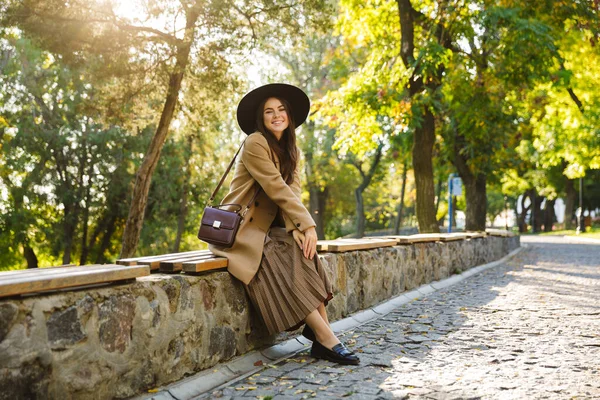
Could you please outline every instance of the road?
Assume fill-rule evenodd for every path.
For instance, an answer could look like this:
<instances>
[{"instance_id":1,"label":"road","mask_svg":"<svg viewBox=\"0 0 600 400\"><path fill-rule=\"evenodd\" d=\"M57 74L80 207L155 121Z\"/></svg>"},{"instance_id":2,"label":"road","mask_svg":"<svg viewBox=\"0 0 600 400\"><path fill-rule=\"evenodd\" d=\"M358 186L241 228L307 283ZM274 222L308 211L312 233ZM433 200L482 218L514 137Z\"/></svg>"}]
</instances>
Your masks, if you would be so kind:
<instances>
[{"instance_id":1,"label":"road","mask_svg":"<svg viewBox=\"0 0 600 400\"><path fill-rule=\"evenodd\" d=\"M345 334L342 339L362 357L360 366L339 366L332 363L313 359L306 350L277 365L268 367L259 373L200 398L244 399L251 398L274 399L393 399L600 399L600 243L572 243L561 237L524 236L521 241L528 247L506 263L474 276L456 285L405 305L391 313Z\"/></svg>"}]
</instances>

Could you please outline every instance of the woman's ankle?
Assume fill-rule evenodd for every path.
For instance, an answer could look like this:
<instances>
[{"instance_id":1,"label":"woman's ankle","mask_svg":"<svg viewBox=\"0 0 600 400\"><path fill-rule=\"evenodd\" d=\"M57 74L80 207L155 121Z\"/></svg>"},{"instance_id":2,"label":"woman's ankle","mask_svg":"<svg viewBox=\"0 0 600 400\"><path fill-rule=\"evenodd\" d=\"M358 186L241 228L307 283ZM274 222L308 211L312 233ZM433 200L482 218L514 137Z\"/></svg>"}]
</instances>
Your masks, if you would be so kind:
<instances>
[{"instance_id":1,"label":"woman's ankle","mask_svg":"<svg viewBox=\"0 0 600 400\"><path fill-rule=\"evenodd\" d=\"M339 343L340 343L339 339L333 334L325 335L321 335L316 334L316 338L319 343L323 346L329 349L330 349Z\"/></svg>"}]
</instances>

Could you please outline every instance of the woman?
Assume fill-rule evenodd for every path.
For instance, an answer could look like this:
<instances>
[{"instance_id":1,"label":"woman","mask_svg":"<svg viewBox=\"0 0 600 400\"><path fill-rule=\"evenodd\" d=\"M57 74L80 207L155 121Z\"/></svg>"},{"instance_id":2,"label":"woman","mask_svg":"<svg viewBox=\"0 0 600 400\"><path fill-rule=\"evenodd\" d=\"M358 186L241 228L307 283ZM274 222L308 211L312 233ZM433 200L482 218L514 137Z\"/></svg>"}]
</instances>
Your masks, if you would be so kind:
<instances>
[{"instance_id":1,"label":"woman","mask_svg":"<svg viewBox=\"0 0 600 400\"><path fill-rule=\"evenodd\" d=\"M330 328L325 306L332 297L331 286L316 253L317 238L314 221L300 200L301 192L298 168L299 150L296 145L295 127L301 125L307 118L311 103L302 89L286 84L269 84L249 92L238 105L237 117L240 127L248 135L236 164L235 173L228 193L220 204L247 204L258 191L256 200L245 216L232 247L227 249L212 245L208 246L213 253L228 258L228 271L243 282L251 300L271 334L287 330L294 330L306 323L303 335L313 341L310 355L342 364L359 364L359 358L341 343Z\"/></svg>"}]
</instances>

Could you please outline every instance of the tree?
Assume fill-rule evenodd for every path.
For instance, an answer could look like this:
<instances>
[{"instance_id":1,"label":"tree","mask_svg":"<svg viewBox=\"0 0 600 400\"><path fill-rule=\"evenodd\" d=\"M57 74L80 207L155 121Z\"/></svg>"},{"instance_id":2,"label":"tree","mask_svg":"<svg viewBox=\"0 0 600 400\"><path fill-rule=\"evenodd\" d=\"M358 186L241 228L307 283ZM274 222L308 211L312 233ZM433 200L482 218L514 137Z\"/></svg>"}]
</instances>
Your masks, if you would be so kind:
<instances>
[{"instance_id":1,"label":"tree","mask_svg":"<svg viewBox=\"0 0 600 400\"><path fill-rule=\"evenodd\" d=\"M369 163L368 169L365 171L361 162L355 159L354 154L348 154L349 163L355 167L361 176L361 180L359 186L355 189L356 209L356 238L363 238L365 231L365 214L363 194L366 189L370 184L376 172L382 157L383 147L383 143L380 143L372 156L368 157Z\"/></svg>"},{"instance_id":2,"label":"tree","mask_svg":"<svg viewBox=\"0 0 600 400\"><path fill-rule=\"evenodd\" d=\"M226 87L230 85L229 67L231 55L267 37L297 33L303 24L319 17L319 12L327 9L326 3L319 0L273 4L267 1L258 1L249 3L221 2L181 1L177 6L165 1L149 4L144 21L119 17L115 10L115 3L90 3L86 1L65 2L50 0L39 0L21 4L15 3L10 15L25 31L42 39L49 48L68 54L72 57L94 55L102 65L102 57L119 61L121 66L132 57L130 49L135 49L135 60L150 69L149 60L153 60L157 51L161 57L157 61L161 76L165 78L162 88L165 97L156 129L136 177L131 204L123 237L121 257L131 257L137 248L152 177L177 107L184 77L190 65L200 66L206 80L219 87ZM280 25L286 28L276 29L271 28ZM155 27L162 22L163 27Z\"/></svg>"},{"instance_id":3,"label":"tree","mask_svg":"<svg viewBox=\"0 0 600 400\"><path fill-rule=\"evenodd\" d=\"M82 70L64 66L59 58L38 48L29 40L20 36L17 30L5 29L0 36L0 44L4 58L2 81L2 115L6 126L3 132L3 160L0 170L0 178L10 195L3 204L7 211L3 216L3 231L14 236L14 242L21 247L28 266L35 267L40 263L39 254L54 264L58 254L62 251L62 264L73 262L75 249L80 245L80 262L84 264L98 236L105 231L103 223L94 226L106 200L113 199L112 192L125 186L118 182L109 183L107 177L122 177L127 180L128 161L119 153L130 146L133 140L116 127L106 129L96 122L92 106L95 93L94 86L81 80ZM110 204L112 212L117 212L119 205ZM118 157L124 161L125 167L118 166ZM8 245L9 252L14 252L14 246ZM93 229L92 236L87 235Z\"/></svg>"}]
</instances>

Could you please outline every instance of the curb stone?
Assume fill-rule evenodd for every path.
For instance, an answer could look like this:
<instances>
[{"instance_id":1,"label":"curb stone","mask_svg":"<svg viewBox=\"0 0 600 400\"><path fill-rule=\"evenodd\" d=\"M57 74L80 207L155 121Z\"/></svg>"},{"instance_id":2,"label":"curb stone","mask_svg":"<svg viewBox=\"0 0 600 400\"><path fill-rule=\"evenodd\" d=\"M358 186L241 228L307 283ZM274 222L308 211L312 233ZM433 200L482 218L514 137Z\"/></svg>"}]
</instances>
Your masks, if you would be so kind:
<instances>
[{"instance_id":1,"label":"curb stone","mask_svg":"<svg viewBox=\"0 0 600 400\"><path fill-rule=\"evenodd\" d=\"M159 392L152 394L145 394L132 398L136 400L169 400L173 399L188 400L219 388L228 386L244 379L264 369L265 361L271 360L271 364L275 364L288 358L305 349L312 343L308 340L300 336L262 350L257 350L236 358L224 364L219 364L208 370L166 386ZM338 334L357 327L387 314L402 306L420 297L448 287L460 282L469 277L504 263L528 246L524 244L499 260L472 268L460 274L452 276L443 280L430 283L395 297L380 304L354 314L344 319L332 323L331 326L334 333ZM263 366L254 366L257 361L263 361Z\"/></svg>"}]
</instances>

